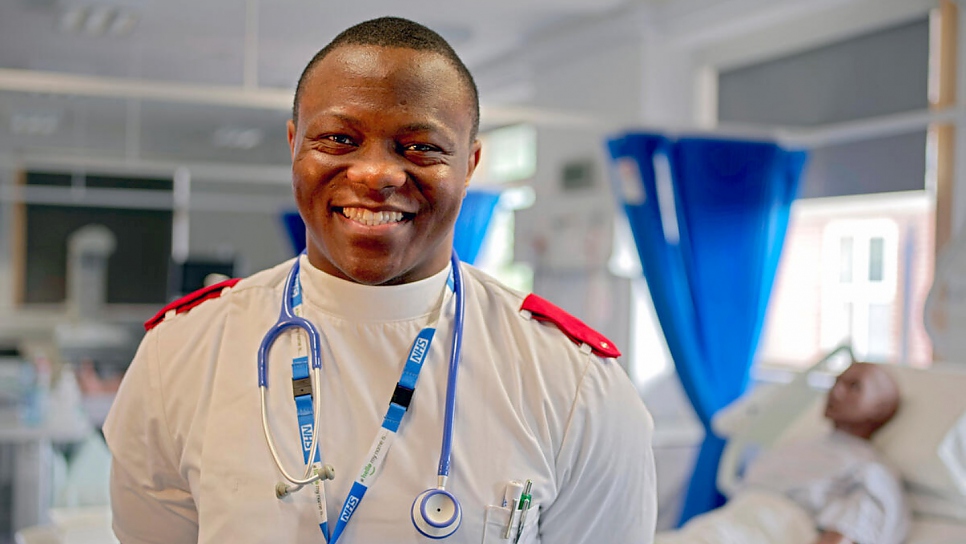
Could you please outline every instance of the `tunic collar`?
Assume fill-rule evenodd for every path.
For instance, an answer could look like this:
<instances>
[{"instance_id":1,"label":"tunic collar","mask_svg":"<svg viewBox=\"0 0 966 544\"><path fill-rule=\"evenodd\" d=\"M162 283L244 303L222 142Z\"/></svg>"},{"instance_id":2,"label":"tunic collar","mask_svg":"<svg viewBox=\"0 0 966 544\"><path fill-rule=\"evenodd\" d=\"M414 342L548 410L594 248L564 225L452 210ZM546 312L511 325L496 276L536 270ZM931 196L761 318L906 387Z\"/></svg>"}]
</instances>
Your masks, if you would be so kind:
<instances>
[{"instance_id":1,"label":"tunic collar","mask_svg":"<svg viewBox=\"0 0 966 544\"><path fill-rule=\"evenodd\" d=\"M363 322L386 322L413 319L427 315L435 308L450 273L451 265L429 278L405 284L388 286L370 286L359 284L333 276L314 267L305 255L300 256L301 282L306 304L336 317Z\"/></svg>"}]
</instances>

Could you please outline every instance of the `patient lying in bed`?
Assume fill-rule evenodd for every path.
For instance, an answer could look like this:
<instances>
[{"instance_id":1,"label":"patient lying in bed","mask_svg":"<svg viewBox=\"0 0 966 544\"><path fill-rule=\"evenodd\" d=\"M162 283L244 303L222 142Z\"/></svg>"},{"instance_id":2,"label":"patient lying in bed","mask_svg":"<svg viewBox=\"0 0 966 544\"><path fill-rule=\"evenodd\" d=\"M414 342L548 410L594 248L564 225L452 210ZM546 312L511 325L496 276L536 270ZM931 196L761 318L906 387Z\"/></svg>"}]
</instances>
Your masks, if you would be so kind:
<instances>
[{"instance_id":1,"label":"patient lying in bed","mask_svg":"<svg viewBox=\"0 0 966 544\"><path fill-rule=\"evenodd\" d=\"M657 543L709 543L867 544L901 544L908 531L910 516L899 475L881 459L868 439L898 411L899 390L891 375L874 364L855 363L840 375L828 395L825 416L834 423L834 432L815 440L794 443L762 453L747 470L739 492L725 507L692 520L680 531L672 535L658 535Z\"/></svg>"}]
</instances>

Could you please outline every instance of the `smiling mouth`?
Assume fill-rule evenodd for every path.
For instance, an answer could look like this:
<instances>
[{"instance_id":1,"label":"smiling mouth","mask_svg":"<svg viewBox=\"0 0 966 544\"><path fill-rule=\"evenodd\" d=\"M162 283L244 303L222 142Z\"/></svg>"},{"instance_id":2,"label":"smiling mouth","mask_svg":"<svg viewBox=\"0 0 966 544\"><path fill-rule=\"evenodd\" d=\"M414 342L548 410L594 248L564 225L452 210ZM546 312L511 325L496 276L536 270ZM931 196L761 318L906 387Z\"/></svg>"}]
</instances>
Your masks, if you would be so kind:
<instances>
[{"instance_id":1,"label":"smiling mouth","mask_svg":"<svg viewBox=\"0 0 966 544\"><path fill-rule=\"evenodd\" d=\"M365 208L353 207L341 207L334 210L351 221L367 226L373 227L398 223L412 219L416 214L396 211L373 211Z\"/></svg>"}]
</instances>

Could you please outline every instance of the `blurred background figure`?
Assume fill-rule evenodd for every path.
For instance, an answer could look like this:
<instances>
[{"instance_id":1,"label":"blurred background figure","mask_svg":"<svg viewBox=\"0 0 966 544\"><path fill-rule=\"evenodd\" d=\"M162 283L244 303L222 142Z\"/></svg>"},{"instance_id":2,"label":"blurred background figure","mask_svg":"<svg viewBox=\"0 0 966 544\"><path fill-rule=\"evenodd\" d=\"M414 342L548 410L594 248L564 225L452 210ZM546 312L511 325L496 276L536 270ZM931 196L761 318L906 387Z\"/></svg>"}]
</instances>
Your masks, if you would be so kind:
<instances>
[{"instance_id":1,"label":"blurred background figure","mask_svg":"<svg viewBox=\"0 0 966 544\"><path fill-rule=\"evenodd\" d=\"M867 363L854 363L837 377L827 396L824 415L832 424L832 432L806 441L795 441L764 452L751 460L736 495L722 508L692 519L678 533L660 535L658 544L733 544L777 543L826 544L901 544L905 541L910 525L910 509L899 473L882 456L871 442L872 436L891 420L900 408L901 393L895 379L880 366Z\"/></svg>"}]
</instances>

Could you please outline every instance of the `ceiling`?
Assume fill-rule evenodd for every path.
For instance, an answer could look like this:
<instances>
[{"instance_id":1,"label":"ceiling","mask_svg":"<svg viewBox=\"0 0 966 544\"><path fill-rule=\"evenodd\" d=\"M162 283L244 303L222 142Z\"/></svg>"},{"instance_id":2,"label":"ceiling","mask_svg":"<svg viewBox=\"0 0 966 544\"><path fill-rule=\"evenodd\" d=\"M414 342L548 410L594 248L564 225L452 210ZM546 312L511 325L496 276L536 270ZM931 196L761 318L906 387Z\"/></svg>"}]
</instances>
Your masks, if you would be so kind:
<instances>
[{"instance_id":1,"label":"ceiling","mask_svg":"<svg viewBox=\"0 0 966 544\"><path fill-rule=\"evenodd\" d=\"M306 61L340 31L357 22L384 15L404 16L425 23L447 38L472 70L509 54L535 35L556 27L603 16L633 5L629 0L548 0L468 2L413 0L406 3L379 1L333 3L314 0L5 0L0 3L0 67L18 76L39 73L157 82L194 89L200 86L229 86L247 90L279 90L282 101L287 101ZM283 129L288 113L275 102L269 107L241 107L127 99L119 96L71 96L68 91L51 94L7 90L0 91L0 156L46 155L126 158L147 161L198 161L286 165L288 158ZM59 83L63 90L74 84L70 79Z\"/></svg>"},{"instance_id":2,"label":"ceiling","mask_svg":"<svg viewBox=\"0 0 966 544\"><path fill-rule=\"evenodd\" d=\"M799 25L802 42L847 18L830 16L831 10L850 8L862 17L929 4L931 0L507 0L444 2L436 0L334 2L315 0L0 0L0 163L6 161L68 165L105 161L167 165L180 163L277 167L252 176L285 179L289 160L284 131L292 90L306 61L340 31L357 22L383 15L405 16L430 26L446 37L478 78L500 71L513 75L514 61L555 37L570 35L571 47L586 47L587 36L576 30L598 26L596 37L611 32L615 22L640 33L641 14L647 11L650 27L686 47L701 46L713 63L725 62L724 53L740 59L764 48L749 26L787 22L774 43L792 42L789 20L811 12L813 25ZM484 81L481 90L485 126L507 121L492 115L494 103L507 104L505 95ZM716 45L715 39L748 34L747 43L733 40L732 51ZM54 80L40 84L33 77L48 77ZM239 100L227 106L229 95Z\"/></svg>"},{"instance_id":3,"label":"ceiling","mask_svg":"<svg viewBox=\"0 0 966 544\"><path fill-rule=\"evenodd\" d=\"M470 68L500 56L525 43L528 37L549 27L608 13L627 4L629 0L547 0L467 2L440 2L436 0L341 2L335 10L332 3L318 0L82 0L5 0L0 6L0 63L2 67L237 86L245 81L246 37L254 38L258 86L292 88L307 60L343 29L355 23L383 15L404 16L426 24L448 38ZM100 8L115 8L105 18L125 20L123 36L112 35L109 20L103 35L92 35L91 14L101 15ZM87 8L88 29L64 30L74 21L78 8Z\"/></svg>"}]
</instances>

